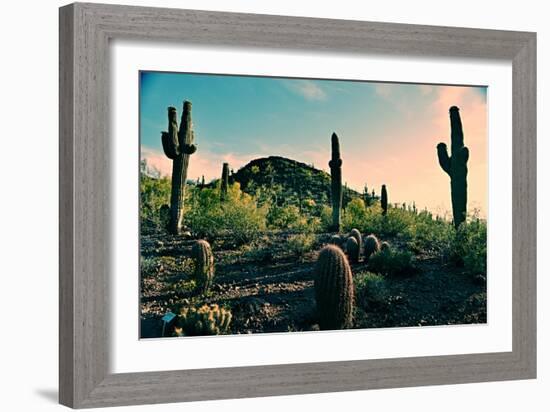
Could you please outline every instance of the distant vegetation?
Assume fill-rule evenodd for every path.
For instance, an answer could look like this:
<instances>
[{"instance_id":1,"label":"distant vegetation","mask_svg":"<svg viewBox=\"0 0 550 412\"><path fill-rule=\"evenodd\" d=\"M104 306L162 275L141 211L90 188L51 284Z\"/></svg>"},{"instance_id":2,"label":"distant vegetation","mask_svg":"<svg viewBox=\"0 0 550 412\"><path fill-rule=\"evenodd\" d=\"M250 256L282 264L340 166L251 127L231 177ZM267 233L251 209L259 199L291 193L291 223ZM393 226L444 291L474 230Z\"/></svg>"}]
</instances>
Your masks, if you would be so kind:
<instances>
[{"instance_id":1,"label":"distant vegetation","mask_svg":"<svg viewBox=\"0 0 550 412\"><path fill-rule=\"evenodd\" d=\"M226 200L221 201L219 180L204 188L188 183L185 200L188 209L184 215L184 226L189 229L192 237L213 240L219 237L232 237L236 245L242 245L273 231L282 231L300 234L322 234L328 232L332 223L331 209L328 198L319 204L307 191L303 195L301 211L297 204L300 198L295 190L295 186L280 184L279 195L272 193L264 174L257 172L258 181L252 177L245 180L248 191L242 190L236 178L230 183ZM437 218L427 211L416 211L409 205L388 208L387 215L383 216L380 201L376 200L368 207L360 195L350 191L352 199L343 210L342 231L348 232L355 228L362 233L374 233L383 238L396 238L405 243L410 251L416 254L425 253L440 256L444 261L458 262L474 273L484 273L486 269L486 221L472 214L455 232L452 222ZM167 178L157 179L141 175L141 221L143 234L161 227L160 208L170 200L170 182ZM311 187L315 187L315 182L326 179L323 171L311 172L309 166L292 168L299 176L303 176L305 167L311 177ZM299 164L285 158L275 163L284 165ZM233 176L247 175L250 164L240 171ZM291 247L297 248L295 239ZM291 174L289 181L294 181Z\"/></svg>"}]
</instances>

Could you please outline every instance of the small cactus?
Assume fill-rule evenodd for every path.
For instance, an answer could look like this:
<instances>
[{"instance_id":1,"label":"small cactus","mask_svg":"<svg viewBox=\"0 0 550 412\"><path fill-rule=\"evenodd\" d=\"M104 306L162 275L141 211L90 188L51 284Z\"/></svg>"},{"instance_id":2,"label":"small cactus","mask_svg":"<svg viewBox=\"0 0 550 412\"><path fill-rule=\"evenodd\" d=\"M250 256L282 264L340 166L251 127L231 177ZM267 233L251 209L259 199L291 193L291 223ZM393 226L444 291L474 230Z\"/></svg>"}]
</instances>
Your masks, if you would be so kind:
<instances>
[{"instance_id":1,"label":"small cactus","mask_svg":"<svg viewBox=\"0 0 550 412\"><path fill-rule=\"evenodd\" d=\"M380 251L390 250L391 249L390 244L386 241L384 241L380 243Z\"/></svg>"},{"instance_id":2,"label":"small cactus","mask_svg":"<svg viewBox=\"0 0 550 412\"><path fill-rule=\"evenodd\" d=\"M211 286L214 275L214 259L211 248L208 242L204 240L199 240L194 243L191 252L192 259L194 260L195 266L194 276L197 283L198 290L202 293L206 293Z\"/></svg>"},{"instance_id":3,"label":"small cactus","mask_svg":"<svg viewBox=\"0 0 550 412\"><path fill-rule=\"evenodd\" d=\"M354 236L349 236L346 242L346 252L349 258L350 262L355 263L357 263L359 259L360 248L359 244Z\"/></svg>"},{"instance_id":4,"label":"small cactus","mask_svg":"<svg viewBox=\"0 0 550 412\"><path fill-rule=\"evenodd\" d=\"M216 304L208 305L205 304L199 308L185 308L180 312L175 329L175 336L191 336L220 335L226 333L229 329L230 324L232 317L231 311L227 309L221 308Z\"/></svg>"},{"instance_id":5,"label":"small cactus","mask_svg":"<svg viewBox=\"0 0 550 412\"><path fill-rule=\"evenodd\" d=\"M331 178L331 189L332 211L332 230L336 232L340 232L341 216L341 211L343 198L342 183L342 160L340 156L340 148L338 136L334 132L331 137L331 144L332 150L331 159L329 163Z\"/></svg>"},{"instance_id":6,"label":"small cactus","mask_svg":"<svg viewBox=\"0 0 550 412\"><path fill-rule=\"evenodd\" d=\"M371 255L379 251L380 249L380 244L378 239L375 235L371 234L372 235L367 236L364 241L364 251L365 259L367 262Z\"/></svg>"},{"instance_id":7,"label":"small cactus","mask_svg":"<svg viewBox=\"0 0 550 412\"><path fill-rule=\"evenodd\" d=\"M388 205L388 198L386 185L382 185L381 192L381 199L382 215L385 216L387 215Z\"/></svg>"},{"instance_id":8,"label":"small cactus","mask_svg":"<svg viewBox=\"0 0 550 412\"><path fill-rule=\"evenodd\" d=\"M334 245L327 245L320 252L315 268L315 277L314 282L315 296L319 318L319 327L323 330L342 329L352 327L353 317L354 295L354 290L352 274L348 261L341 249Z\"/></svg>"},{"instance_id":9,"label":"small cactus","mask_svg":"<svg viewBox=\"0 0 550 412\"><path fill-rule=\"evenodd\" d=\"M224 201L227 197L228 190L229 176L229 168L228 163L223 163L222 171L221 184L220 192L221 200Z\"/></svg>"},{"instance_id":10,"label":"small cactus","mask_svg":"<svg viewBox=\"0 0 550 412\"><path fill-rule=\"evenodd\" d=\"M360 250L362 247L362 236L359 230L354 228L354 229L351 230L350 235L351 236L355 238L358 244Z\"/></svg>"},{"instance_id":11,"label":"small cactus","mask_svg":"<svg viewBox=\"0 0 550 412\"><path fill-rule=\"evenodd\" d=\"M343 243L343 238L339 235L336 234L331 236L328 243L334 245L339 246L337 247L342 247Z\"/></svg>"}]
</instances>

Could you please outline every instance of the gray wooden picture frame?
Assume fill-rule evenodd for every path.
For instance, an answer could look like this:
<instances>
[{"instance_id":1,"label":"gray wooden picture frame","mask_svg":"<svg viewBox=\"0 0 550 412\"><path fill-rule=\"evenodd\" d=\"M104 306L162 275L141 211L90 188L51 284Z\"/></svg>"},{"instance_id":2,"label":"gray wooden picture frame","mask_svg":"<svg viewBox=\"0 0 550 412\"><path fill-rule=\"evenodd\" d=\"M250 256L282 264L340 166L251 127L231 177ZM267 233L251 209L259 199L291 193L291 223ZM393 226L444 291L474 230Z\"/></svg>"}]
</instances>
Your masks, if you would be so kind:
<instances>
[{"instance_id":1,"label":"gray wooden picture frame","mask_svg":"<svg viewBox=\"0 0 550 412\"><path fill-rule=\"evenodd\" d=\"M536 37L534 33L262 15L77 3L60 8L60 204L59 397L62 404L75 408L268 396L414 386L536 378ZM440 57L503 59L512 63L513 79L513 286L513 347L511 352L279 365L118 374L109 374L108 315L109 217L107 213L109 176L109 43L110 39L136 39L179 42L187 44L241 46L269 49L416 55Z\"/></svg>"}]
</instances>

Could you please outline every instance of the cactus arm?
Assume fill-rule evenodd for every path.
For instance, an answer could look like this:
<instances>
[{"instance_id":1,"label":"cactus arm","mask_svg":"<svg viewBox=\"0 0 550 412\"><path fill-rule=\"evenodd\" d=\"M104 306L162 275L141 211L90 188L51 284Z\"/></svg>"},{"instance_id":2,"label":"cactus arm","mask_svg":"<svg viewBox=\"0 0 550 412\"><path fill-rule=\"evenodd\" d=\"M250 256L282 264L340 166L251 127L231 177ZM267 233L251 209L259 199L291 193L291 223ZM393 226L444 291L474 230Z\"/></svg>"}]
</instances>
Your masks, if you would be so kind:
<instances>
[{"instance_id":1,"label":"cactus arm","mask_svg":"<svg viewBox=\"0 0 550 412\"><path fill-rule=\"evenodd\" d=\"M192 144L188 145L189 144L186 144L181 147L181 152L184 154L190 155L196 152L197 149L196 145Z\"/></svg>"},{"instance_id":2,"label":"cactus arm","mask_svg":"<svg viewBox=\"0 0 550 412\"><path fill-rule=\"evenodd\" d=\"M437 152L438 156L439 164L444 171L448 174L450 175L451 160L449 156L447 151L447 147L445 143L439 143L437 146Z\"/></svg>"},{"instance_id":3,"label":"cactus arm","mask_svg":"<svg viewBox=\"0 0 550 412\"><path fill-rule=\"evenodd\" d=\"M167 132L161 132L161 137L162 145L165 155L170 159L175 159L178 155L176 147L174 145L169 133Z\"/></svg>"},{"instance_id":4,"label":"cactus arm","mask_svg":"<svg viewBox=\"0 0 550 412\"><path fill-rule=\"evenodd\" d=\"M467 147L463 147L461 151L461 158L463 163L465 164L468 162L469 158L469 150Z\"/></svg>"},{"instance_id":5,"label":"cactus arm","mask_svg":"<svg viewBox=\"0 0 550 412\"><path fill-rule=\"evenodd\" d=\"M451 133L451 151L452 155L453 155L464 146L464 138L462 124L460 116L458 107L453 106L449 109L450 113Z\"/></svg>"}]
</instances>

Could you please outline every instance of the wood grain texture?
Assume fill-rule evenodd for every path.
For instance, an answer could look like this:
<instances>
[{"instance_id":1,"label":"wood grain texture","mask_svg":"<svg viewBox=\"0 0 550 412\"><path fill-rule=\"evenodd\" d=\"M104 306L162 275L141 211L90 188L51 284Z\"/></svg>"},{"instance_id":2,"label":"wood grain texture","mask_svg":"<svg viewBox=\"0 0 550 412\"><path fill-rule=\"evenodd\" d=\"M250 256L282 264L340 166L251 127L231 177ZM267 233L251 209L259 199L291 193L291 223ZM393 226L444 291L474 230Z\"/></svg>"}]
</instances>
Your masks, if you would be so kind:
<instances>
[{"instance_id":1,"label":"wood grain texture","mask_svg":"<svg viewBox=\"0 0 550 412\"><path fill-rule=\"evenodd\" d=\"M265 396L531 378L536 375L536 37L533 33L261 15L76 3L60 9L60 351L60 403L75 408ZM154 41L173 41L188 44L336 52L467 58L491 58L512 61L513 70L513 351L500 353L317 363L123 374L109 374L108 316L109 220L108 206L109 178L109 43L110 39L132 39Z\"/></svg>"}]
</instances>

